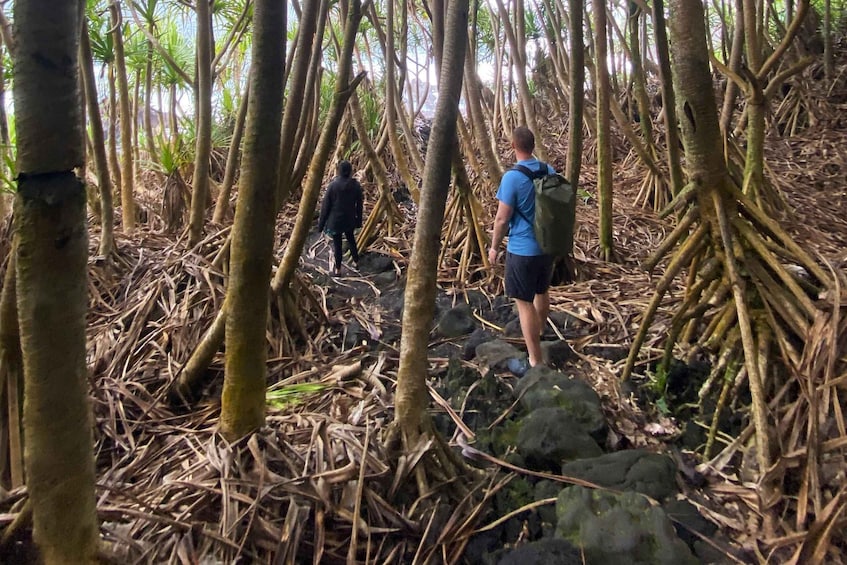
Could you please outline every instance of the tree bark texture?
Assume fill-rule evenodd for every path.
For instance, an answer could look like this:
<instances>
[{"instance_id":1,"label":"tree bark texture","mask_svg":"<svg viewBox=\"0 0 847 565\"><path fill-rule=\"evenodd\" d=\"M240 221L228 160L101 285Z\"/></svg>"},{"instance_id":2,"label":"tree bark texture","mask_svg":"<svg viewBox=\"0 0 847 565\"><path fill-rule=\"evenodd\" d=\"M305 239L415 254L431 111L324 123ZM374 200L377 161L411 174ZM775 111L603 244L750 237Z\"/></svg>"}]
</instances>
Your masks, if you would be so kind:
<instances>
[{"instance_id":1,"label":"tree bark texture","mask_svg":"<svg viewBox=\"0 0 847 565\"><path fill-rule=\"evenodd\" d=\"M82 101L78 76L78 59L82 12L81 2L54 2L47 0L18 0L14 7L16 41L14 97L18 138L18 189L15 214L18 243L17 269L17 302L26 389L24 408L27 485L33 511L33 536L45 565L96 563L98 535L94 493L95 476L92 443L90 407L88 402L85 336L87 246L86 197L83 184L73 172L82 162Z\"/></svg>"},{"instance_id":2,"label":"tree bark texture","mask_svg":"<svg viewBox=\"0 0 847 565\"><path fill-rule=\"evenodd\" d=\"M702 4L697 0L673 0L671 4L672 17L670 21L675 90L678 96L678 109L690 180L698 185L699 216L709 227L711 237L723 249L727 272L732 284L733 295L736 302L750 388L753 399L753 418L756 430L757 454L761 472L769 468L770 444L767 432L767 416L762 407L766 407L761 376L756 362L757 350L748 315L743 278L739 277L731 233L722 218L732 218L737 215L735 201L726 195L729 179L723 154L723 146L711 79ZM748 33L757 28L753 20L747 28Z\"/></svg>"},{"instance_id":3,"label":"tree bark texture","mask_svg":"<svg viewBox=\"0 0 847 565\"><path fill-rule=\"evenodd\" d=\"M285 58L283 48L285 37L287 4L273 0L255 0L252 67L241 181L233 229L229 284L227 289L225 341L226 345L225 376L222 398L221 432L228 440L236 440L264 425L266 378L268 299L273 247L282 116L282 93Z\"/></svg>"},{"instance_id":4,"label":"tree bark texture","mask_svg":"<svg viewBox=\"0 0 847 565\"><path fill-rule=\"evenodd\" d=\"M457 144L456 137L458 106L461 91L464 60L467 43L468 0L452 0L449 6L445 31L438 97L425 164L420 206L408 271L405 293L405 306L402 318L402 330L396 399L396 418L405 439L413 441L419 434L423 416L427 405L426 383L428 338L435 307L437 260L446 203L450 182L451 168L443 165L451 161L451 153Z\"/></svg>"}]
</instances>

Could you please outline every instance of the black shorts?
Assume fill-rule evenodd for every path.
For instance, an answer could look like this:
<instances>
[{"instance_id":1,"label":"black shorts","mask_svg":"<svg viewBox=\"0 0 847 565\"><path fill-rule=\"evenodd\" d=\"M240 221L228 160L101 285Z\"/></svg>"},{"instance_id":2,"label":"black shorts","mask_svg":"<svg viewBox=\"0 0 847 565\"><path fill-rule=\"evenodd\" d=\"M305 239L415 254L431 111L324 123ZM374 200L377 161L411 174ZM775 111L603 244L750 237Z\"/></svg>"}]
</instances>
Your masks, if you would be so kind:
<instances>
[{"instance_id":1,"label":"black shorts","mask_svg":"<svg viewBox=\"0 0 847 565\"><path fill-rule=\"evenodd\" d=\"M530 256L525 256L507 253L505 275L505 285L506 293L509 297L529 302L533 301L536 294L543 294L547 292L550 286L552 275L552 256L548 255Z\"/></svg>"}]
</instances>

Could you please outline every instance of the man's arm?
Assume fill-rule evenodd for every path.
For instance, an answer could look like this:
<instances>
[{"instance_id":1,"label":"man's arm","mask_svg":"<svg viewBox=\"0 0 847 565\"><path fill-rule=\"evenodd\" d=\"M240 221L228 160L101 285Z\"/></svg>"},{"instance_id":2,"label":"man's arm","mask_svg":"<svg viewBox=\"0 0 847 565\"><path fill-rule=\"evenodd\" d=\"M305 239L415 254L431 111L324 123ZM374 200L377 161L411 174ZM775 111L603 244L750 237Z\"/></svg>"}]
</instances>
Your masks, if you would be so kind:
<instances>
[{"instance_id":1,"label":"man's arm","mask_svg":"<svg viewBox=\"0 0 847 565\"><path fill-rule=\"evenodd\" d=\"M489 262L493 264L496 261L498 250L509 228L509 222L513 213L513 208L502 201L499 201L497 212L494 221L491 246L489 250Z\"/></svg>"},{"instance_id":2,"label":"man's arm","mask_svg":"<svg viewBox=\"0 0 847 565\"><path fill-rule=\"evenodd\" d=\"M363 190L360 183L356 180L356 201L355 205L356 209L356 214L355 223L357 228L361 228L363 224Z\"/></svg>"},{"instance_id":3,"label":"man's arm","mask_svg":"<svg viewBox=\"0 0 847 565\"><path fill-rule=\"evenodd\" d=\"M326 224L332 204L332 198L333 184L330 184L326 191L321 207L318 225L318 231L322 233Z\"/></svg>"}]
</instances>

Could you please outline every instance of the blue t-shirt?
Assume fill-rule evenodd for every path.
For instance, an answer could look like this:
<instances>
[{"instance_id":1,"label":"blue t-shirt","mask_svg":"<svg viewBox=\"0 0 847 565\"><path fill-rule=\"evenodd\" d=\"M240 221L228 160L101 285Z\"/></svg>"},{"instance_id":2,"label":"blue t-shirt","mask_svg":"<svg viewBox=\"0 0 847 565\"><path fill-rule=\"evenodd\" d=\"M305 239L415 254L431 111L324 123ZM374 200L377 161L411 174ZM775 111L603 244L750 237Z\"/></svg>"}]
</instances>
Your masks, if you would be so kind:
<instances>
[{"instance_id":1,"label":"blue t-shirt","mask_svg":"<svg viewBox=\"0 0 847 565\"><path fill-rule=\"evenodd\" d=\"M507 249L510 253L523 256L535 256L544 254L535 238L533 225L535 210L535 200L533 184L529 177L522 172L510 169L503 176L496 196L498 200L513 208L513 213L510 219ZM517 163L526 167L532 171L539 171L540 163L535 157L527 160L522 160ZM549 174L554 174L555 170L547 164Z\"/></svg>"}]
</instances>

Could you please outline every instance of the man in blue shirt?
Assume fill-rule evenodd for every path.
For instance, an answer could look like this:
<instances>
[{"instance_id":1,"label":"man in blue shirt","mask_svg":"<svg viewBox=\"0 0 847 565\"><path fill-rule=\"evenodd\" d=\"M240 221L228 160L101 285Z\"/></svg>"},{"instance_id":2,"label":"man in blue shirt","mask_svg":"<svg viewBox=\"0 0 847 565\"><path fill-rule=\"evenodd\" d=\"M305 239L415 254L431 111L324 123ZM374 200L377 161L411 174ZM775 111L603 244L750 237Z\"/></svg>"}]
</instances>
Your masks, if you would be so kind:
<instances>
[{"instance_id":1,"label":"man in blue shirt","mask_svg":"<svg viewBox=\"0 0 847 565\"><path fill-rule=\"evenodd\" d=\"M534 235L535 196L533 184L527 175L515 170L509 170L503 175L497 195L499 202L495 219L489 258L491 264L496 263L499 248L507 232L509 237L507 248L505 279L506 294L516 301L522 333L527 347L529 366L535 366L542 363L541 335L549 310L549 288L551 280L553 258L542 251ZM538 171L542 164L533 155L535 144L534 134L526 127L520 126L513 131L512 146L516 155L517 163L533 171ZM548 172L552 174L554 170L548 165Z\"/></svg>"}]
</instances>

